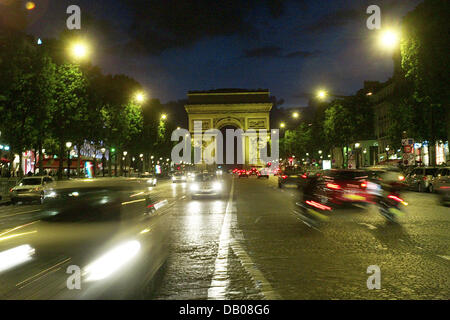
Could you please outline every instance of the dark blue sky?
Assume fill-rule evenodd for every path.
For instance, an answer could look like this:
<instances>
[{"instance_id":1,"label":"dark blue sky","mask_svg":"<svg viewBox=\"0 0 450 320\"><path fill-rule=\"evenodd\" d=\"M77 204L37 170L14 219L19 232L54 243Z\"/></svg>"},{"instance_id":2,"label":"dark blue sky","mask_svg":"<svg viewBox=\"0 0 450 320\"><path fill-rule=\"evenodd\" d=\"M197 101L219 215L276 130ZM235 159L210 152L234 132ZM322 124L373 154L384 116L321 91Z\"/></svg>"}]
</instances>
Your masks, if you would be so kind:
<instances>
[{"instance_id":1,"label":"dark blue sky","mask_svg":"<svg viewBox=\"0 0 450 320\"><path fill-rule=\"evenodd\" d=\"M337 94L351 94L361 88L364 80L387 80L392 74L392 61L390 53L379 49L376 45L376 32L366 29L366 8L372 4L380 5L382 12L382 27L398 25L404 15L418 4L420 0L375 1L323 0L208 1L202 0L182 1L68 0L35 0L37 8L30 13L31 22L29 31L39 37L56 37L65 27L67 5L78 4L82 11L82 27L95 48L92 63L100 65L105 73L123 73L135 78L146 87L150 96L158 98L163 102L185 98L188 90L205 90L221 88L268 88L278 99L284 98L286 108L307 105L306 94L323 87Z\"/></svg>"}]
</instances>

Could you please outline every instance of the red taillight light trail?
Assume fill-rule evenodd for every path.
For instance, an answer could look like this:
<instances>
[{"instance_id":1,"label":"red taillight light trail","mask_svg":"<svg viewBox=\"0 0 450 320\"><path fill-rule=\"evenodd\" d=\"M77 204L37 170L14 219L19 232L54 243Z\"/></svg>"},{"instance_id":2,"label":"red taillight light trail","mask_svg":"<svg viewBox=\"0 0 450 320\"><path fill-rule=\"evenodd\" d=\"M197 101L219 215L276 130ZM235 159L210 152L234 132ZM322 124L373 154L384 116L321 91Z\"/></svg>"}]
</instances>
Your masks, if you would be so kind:
<instances>
[{"instance_id":1,"label":"red taillight light trail","mask_svg":"<svg viewBox=\"0 0 450 320\"><path fill-rule=\"evenodd\" d=\"M367 183L361 183L361 188L367 188Z\"/></svg>"},{"instance_id":2,"label":"red taillight light trail","mask_svg":"<svg viewBox=\"0 0 450 320\"><path fill-rule=\"evenodd\" d=\"M394 195L388 195L388 198L392 199L398 202L404 202L404 200Z\"/></svg>"},{"instance_id":3,"label":"red taillight light trail","mask_svg":"<svg viewBox=\"0 0 450 320\"><path fill-rule=\"evenodd\" d=\"M282 179L287 179L288 176L286 175L282 175Z\"/></svg>"},{"instance_id":4,"label":"red taillight light trail","mask_svg":"<svg viewBox=\"0 0 450 320\"><path fill-rule=\"evenodd\" d=\"M308 178L307 177L306 173L305 175L304 173L301 177L304 179Z\"/></svg>"},{"instance_id":5,"label":"red taillight light trail","mask_svg":"<svg viewBox=\"0 0 450 320\"><path fill-rule=\"evenodd\" d=\"M310 200L306 201L306 203L312 206L322 210L332 210L330 209L332 208L325 205L321 204L314 201L308 201Z\"/></svg>"},{"instance_id":6,"label":"red taillight light trail","mask_svg":"<svg viewBox=\"0 0 450 320\"><path fill-rule=\"evenodd\" d=\"M327 188L337 190L342 188L339 186L340 185L329 183L327 183L326 186Z\"/></svg>"}]
</instances>

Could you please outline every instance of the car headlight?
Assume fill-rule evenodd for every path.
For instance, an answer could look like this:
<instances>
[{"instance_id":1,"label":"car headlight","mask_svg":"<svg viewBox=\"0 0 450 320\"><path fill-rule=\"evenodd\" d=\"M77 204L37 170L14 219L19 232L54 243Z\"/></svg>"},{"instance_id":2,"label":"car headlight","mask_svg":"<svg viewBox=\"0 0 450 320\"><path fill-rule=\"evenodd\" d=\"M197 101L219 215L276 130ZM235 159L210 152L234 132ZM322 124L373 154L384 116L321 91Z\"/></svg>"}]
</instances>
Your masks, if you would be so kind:
<instances>
[{"instance_id":1,"label":"car headlight","mask_svg":"<svg viewBox=\"0 0 450 320\"><path fill-rule=\"evenodd\" d=\"M122 267L134 257L137 255L141 248L141 244L136 240L132 240L121 244L109 251L83 269L87 277L84 281L94 281L101 280L109 276L118 270Z\"/></svg>"},{"instance_id":2,"label":"car headlight","mask_svg":"<svg viewBox=\"0 0 450 320\"><path fill-rule=\"evenodd\" d=\"M173 177L172 176L172 180L175 180L177 178Z\"/></svg>"},{"instance_id":3,"label":"car headlight","mask_svg":"<svg viewBox=\"0 0 450 320\"><path fill-rule=\"evenodd\" d=\"M43 196L46 198L56 198L57 196L56 192L54 191L49 191Z\"/></svg>"},{"instance_id":4,"label":"car headlight","mask_svg":"<svg viewBox=\"0 0 450 320\"><path fill-rule=\"evenodd\" d=\"M196 183L192 184L190 187L191 191L195 191L199 190L199 185Z\"/></svg>"},{"instance_id":5,"label":"car headlight","mask_svg":"<svg viewBox=\"0 0 450 320\"><path fill-rule=\"evenodd\" d=\"M153 184L156 184L157 183L157 179L154 179L153 182Z\"/></svg>"},{"instance_id":6,"label":"car headlight","mask_svg":"<svg viewBox=\"0 0 450 320\"><path fill-rule=\"evenodd\" d=\"M221 190L222 188L222 187L221 183L217 182L216 181L213 185L213 189L216 190Z\"/></svg>"}]
</instances>

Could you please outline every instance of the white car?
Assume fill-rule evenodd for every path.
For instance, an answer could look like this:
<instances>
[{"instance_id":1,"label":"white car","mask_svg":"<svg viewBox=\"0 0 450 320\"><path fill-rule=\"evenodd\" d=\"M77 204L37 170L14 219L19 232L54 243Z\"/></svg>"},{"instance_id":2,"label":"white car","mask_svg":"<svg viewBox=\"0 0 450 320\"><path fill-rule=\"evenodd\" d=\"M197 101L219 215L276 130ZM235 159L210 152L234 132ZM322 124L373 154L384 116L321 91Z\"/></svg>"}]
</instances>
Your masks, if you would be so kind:
<instances>
[{"instance_id":1,"label":"white car","mask_svg":"<svg viewBox=\"0 0 450 320\"><path fill-rule=\"evenodd\" d=\"M224 190L223 182L216 175L209 173L201 173L196 176L193 182L189 184L189 189L191 196L193 199L199 196L214 196L221 197L223 194L223 188Z\"/></svg>"},{"instance_id":2,"label":"white car","mask_svg":"<svg viewBox=\"0 0 450 320\"><path fill-rule=\"evenodd\" d=\"M9 194L10 194L11 202L14 204L20 201L38 201L41 203L43 203L47 195L51 193L51 189L55 184L54 180L50 177L46 176L33 176L22 178L16 186L10 189Z\"/></svg>"},{"instance_id":3,"label":"white car","mask_svg":"<svg viewBox=\"0 0 450 320\"><path fill-rule=\"evenodd\" d=\"M181 172L175 172L172 177L172 182L174 183L181 182L185 182L187 181L187 177L186 177L185 173Z\"/></svg>"},{"instance_id":4,"label":"white car","mask_svg":"<svg viewBox=\"0 0 450 320\"><path fill-rule=\"evenodd\" d=\"M140 178L143 179L146 183L151 185L152 186L156 186L157 182L157 178L151 173L146 172L146 173L141 174Z\"/></svg>"}]
</instances>

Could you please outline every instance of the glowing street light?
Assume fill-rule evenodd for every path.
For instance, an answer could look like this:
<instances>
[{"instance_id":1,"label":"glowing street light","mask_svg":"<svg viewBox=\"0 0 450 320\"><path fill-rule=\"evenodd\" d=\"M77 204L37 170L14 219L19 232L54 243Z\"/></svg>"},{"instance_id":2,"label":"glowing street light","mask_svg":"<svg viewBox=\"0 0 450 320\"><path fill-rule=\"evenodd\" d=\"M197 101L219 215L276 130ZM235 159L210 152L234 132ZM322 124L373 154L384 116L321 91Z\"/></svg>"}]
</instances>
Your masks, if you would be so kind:
<instances>
[{"instance_id":1,"label":"glowing street light","mask_svg":"<svg viewBox=\"0 0 450 320\"><path fill-rule=\"evenodd\" d=\"M144 93L142 92L137 92L135 95L135 101L139 103L143 103L145 101L146 97Z\"/></svg>"},{"instance_id":2,"label":"glowing street light","mask_svg":"<svg viewBox=\"0 0 450 320\"><path fill-rule=\"evenodd\" d=\"M87 58L87 57L89 53L89 49L86 43L78 41L79 42L75 42L69 47L70 53L75 59L80 60Z\"/></svg>"},{"instance_id":3,"label":"glowing street light","mask_svg":"<svg viewBox=\"0 0 450 320\"><path fill-rule=\"evenodd\" d=\"M327 93L325 90L319 90L317 93L317 98L321 99L322 100L326 98L328 94Z\"/></svg>"},{"instance_id":4,"label":"glowing street light","mask_svg":"<svg viewBox=\"0 0 450 320\"><path fill-rule=\"evenodd\" d=\"M292 116L294 119L298 119L299 117L299 113L297 112L293 112Z\"/></svg>"},{"instance_id":5,"label":"glowing street light","mask_svg":"<svg viewBox=\"0 0 450 320\"><path fill-rule=\"evenodd\" d=\"M285 126L286 126L284 122L281 122L280 124L280 128L285 128Z\"/></svg>"},{"instance_id":6,"label":"glowing street light","mask_svg":"<svg viewBox=\"0 0 450 320\"><path fill-rule=\"evenodd\" d=\"M162 120L166 120L167 119L167 115L166 114L162 114L161 117Z\"/></svg>"},{"instance_id":7,"label":"glowing street light","mask_svg":"<svg viewBox=\"0 0 450 320\"><path fill-rule=\"evenodd\" d=\"M382 47L389 49L396 47L399 41L399 36L398 32L391 30L386 30L384 31L383 31L380 37L380 43Z\"/></svg>"}]
</instances>

